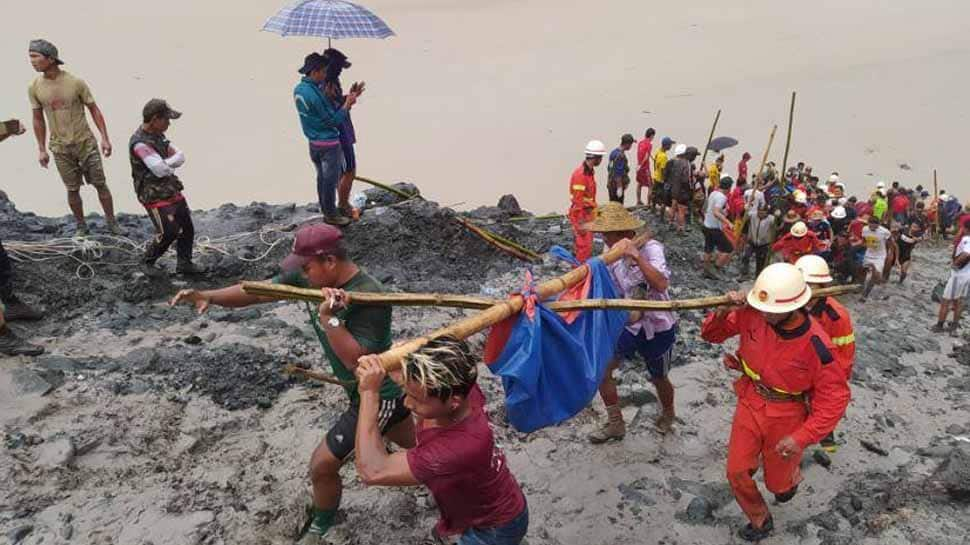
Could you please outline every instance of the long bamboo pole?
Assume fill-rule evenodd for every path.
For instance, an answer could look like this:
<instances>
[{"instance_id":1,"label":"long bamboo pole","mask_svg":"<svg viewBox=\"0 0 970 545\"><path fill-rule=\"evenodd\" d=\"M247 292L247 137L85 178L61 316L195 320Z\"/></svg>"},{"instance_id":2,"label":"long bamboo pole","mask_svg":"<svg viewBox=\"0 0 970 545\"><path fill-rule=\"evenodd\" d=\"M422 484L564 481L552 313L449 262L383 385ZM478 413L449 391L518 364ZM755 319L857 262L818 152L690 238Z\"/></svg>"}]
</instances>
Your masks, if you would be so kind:
<instances>
[{"instance_id":1,"label":"long bamboo pole","mask_svg":"<svg viewBox=\"0 0 970 545\"><path fill-rule=\"evenodd\" d=\"M937 176L937 171L935 168L933 171L934 194L934 198L936 205L936 224L935 228L936 234L936 238L942 237L941 228L941 224L942 210L940 204Z\"/></svg>"},{"instance_id":2,"label":"long bamboo pole","mask_svg":"<svg viewBox=\"0 0 970 545\"><path fill-rule=\"evenodd\" d=\"M720 108L717 112L706 144L704 150L702 157L701 166L703 167L705 164L709 146L714 136L721 112Z\"/></svg>"},{"instance_id":3,"label":"long bamboo pole","mask_svg":"<svg viewBox=\"0 0 970 545\"><path fill-rule=\"evenodd\" d=\"M783 159L783 163L781 172L782 176L786 175L787 163L792 134L793 122L793 116L796 96L796 92L794 90L791 97L790 112L787 133L786 144Z\"/></svg>"},{"instance_id":4,"label":"long bamboo pole","mask_svg":"<svg viewBox=\"0 0 970 545\"><path fill-rule=\"evenodd\" d=\"M360 176L355 176L355 180L357 180L374 186L397 195L405 199L409 199L418 196L421 192L409 193L404 191L382 183L375 180Z\"/></svg>"},{"instance_id":5,"label":"long bamboo pole","mask_svg":"<svg viewBox=\"0 0 970 545\"><path fill-rule=\"evenodd\" d=\"M448 294L349 292L348 296L354 304L381 306L428 306L473 309L486 309L506 302L498 299ZM667 301L651 300L608 299L591 299L571 301L559 301L548 304L547 308L560 312L576 310L645 310L649 311L664 310L681 310L710 308L730 304L730 300L725 296L713 296L709 297ZM281 300L295 300L319 303L325 300L319 290L260 282L247 282L242 283L243 290L249 294ZM857 291L862 287L858 285L843 285L814 290L814 294L820 296L836 296Z\"/></svg>"},{"instance_id":6,"label":"long bamboo pole","mask_svg":"<svg viewBox=\"0 0 970 545\"><path fill-rule=\"evenodd\" d=\"M762 159L758 172L757 176L759 181L759 185L763 183L762 177L765 166L767 162L770 151L777 129L777 125L774 125L770 134L769 140Z\"/></svg>"}]
</instances>

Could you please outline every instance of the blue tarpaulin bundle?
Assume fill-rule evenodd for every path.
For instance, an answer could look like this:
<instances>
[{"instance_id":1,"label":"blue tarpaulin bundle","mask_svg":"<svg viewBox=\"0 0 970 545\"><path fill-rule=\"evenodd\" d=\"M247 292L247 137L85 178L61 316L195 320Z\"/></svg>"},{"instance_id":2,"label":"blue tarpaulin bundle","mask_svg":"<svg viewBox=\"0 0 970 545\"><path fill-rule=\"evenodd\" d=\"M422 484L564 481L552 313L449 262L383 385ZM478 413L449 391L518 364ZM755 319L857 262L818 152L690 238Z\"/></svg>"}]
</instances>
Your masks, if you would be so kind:
<instances>
[{"instance_id":1,"label":"blue tarpaulin bundle","mask_svg":"<svg viewBox=\"0 0 970 545\"><path fill-rule=\"evenodd\" d=\"M627 319L626 310L578 312L571 321L536 302L534 312L523 311L516 317L500 354L489 366L490 371L502 378L509 421L519 431L528 432L559 423L575 415L590 403L604 375ZM619 297L607 267L601 259L596 258L585 262L591 268L580 297L591 299L614 299ZM498 327L491 335L503 335ZM496 339L490 339L488 343L494 346Z\"/></svg>"}]
</instances>

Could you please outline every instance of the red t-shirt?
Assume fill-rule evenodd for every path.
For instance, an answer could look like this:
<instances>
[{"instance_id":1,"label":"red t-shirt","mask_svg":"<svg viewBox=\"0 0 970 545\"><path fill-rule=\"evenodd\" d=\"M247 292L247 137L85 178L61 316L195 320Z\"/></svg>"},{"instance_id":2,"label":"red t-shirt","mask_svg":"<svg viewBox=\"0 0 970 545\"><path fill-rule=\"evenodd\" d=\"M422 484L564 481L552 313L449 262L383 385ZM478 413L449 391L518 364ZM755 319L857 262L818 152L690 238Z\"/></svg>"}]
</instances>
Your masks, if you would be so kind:
<instances>
[{"instance_id":1,"label":"red t-shirt","mask_svg":"<svg viewBox=\"0 0 970 545\"><path fill-rule=\"evenodd\" d=\"M748 172L748 160L742 159L738 164L738 179L742 179L746 180Z\"/></svg>"},{"instance_id":2,"label":"red t-shirt","mask_svg":"<svg viewBox=\"0 0 970 545\"><path fill-rule=\"evenodd\" d=\"M872 204L868 202L861 202L856 205L857 216L870 215L872 214L873 208Z\"/></svg>"},{"instance_id":3,"label":"red t-shirt","mask_svg":"<svg viewBox=\"0 0 970 545\"><path fill-rule=\"evenodd\" d=\"M897 195L892 199L891 207L893 214L903 214L907 212L909 205L909 199L904 195Z\"/></svg>"},{"instance_id":4,"label":"red t-shirt","mask_svg":"<svg viewBox=\"0 0 970 545\"><path fill-rule=\"evenodd\" d=\"M412 473L416 479L429 488L440 511L440 518L436 528L440 535L460 534L470 528L490 528L508 524L525 509L525 499L520 487L508 467L504 454L495 445L490 425L483 408L484 398L476 386L469 398L472 410L468 417L452 426L444 427L419 427L417 434L417 446L407 451L407 459Z\"/></svg>"},{"instance_id":5,"label":"red t-shirt","mask_svg":"<svg viewBox=\"0 0 970 545\"><path fill-rule=\"evenodd\" d=\"M652 155L652 141L645 138L638 143L637 160L638 168L649 169L649 159Z\"/></svg>"}]
</instances>

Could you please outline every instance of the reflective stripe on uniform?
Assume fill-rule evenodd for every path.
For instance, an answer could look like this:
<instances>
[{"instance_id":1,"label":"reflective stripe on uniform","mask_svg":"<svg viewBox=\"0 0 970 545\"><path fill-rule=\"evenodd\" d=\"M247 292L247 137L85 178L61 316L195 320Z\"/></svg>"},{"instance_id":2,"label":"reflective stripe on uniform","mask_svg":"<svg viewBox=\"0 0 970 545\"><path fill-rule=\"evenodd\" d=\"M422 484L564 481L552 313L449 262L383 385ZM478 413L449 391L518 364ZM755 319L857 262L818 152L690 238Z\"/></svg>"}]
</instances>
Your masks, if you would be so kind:
<instances>
[{"instance_id":1,"label":"reflective stripe on uniform","mask_svg":"<svg viewBox=\"0 0 970 545\"><path fill-rule=\"evenodd\" d=\"M855 343L854 332L844 336L830 338L835 346L844 346Z\"/></svg>"},{"instance_id":2,"label":"reflective stripe on uniform","mask_svg":"<svg viewBox=\"0 0 970 545\"><path fill-rule=\"evenodd\" d=\"M790 395L794 396L801 395L801 392L789 392L785 390L767 386L761 380L761 376L747 365L746 361L742 358L739 358L744 372L750 379L763 385L778 393Z\"/></svg>"},{"instance_id":3,"label":"reflective stripe on uniform","mask_svg":"<svg viewBox=\"0 0 970 545\"><path fill-rule=\"evenodd\" d=\"M573 191L584 191L586 190L586 186L584 185L573 185L572 188Z\"/></svg>"}]
</instances>

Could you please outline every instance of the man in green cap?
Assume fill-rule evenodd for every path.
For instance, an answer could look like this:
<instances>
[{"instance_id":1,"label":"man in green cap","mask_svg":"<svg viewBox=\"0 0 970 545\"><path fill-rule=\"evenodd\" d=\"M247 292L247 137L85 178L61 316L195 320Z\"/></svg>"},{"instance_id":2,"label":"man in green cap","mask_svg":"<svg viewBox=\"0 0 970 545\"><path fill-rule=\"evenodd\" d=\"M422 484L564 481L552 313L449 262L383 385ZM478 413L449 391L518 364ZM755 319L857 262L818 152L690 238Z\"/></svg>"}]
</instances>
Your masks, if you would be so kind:
<instances>
[{"instance_id":1,"label":"man in green cap","mask_svg":"<svg viewBox=\"0 0 970 545\"><path fill-rule=\"evenodd\" d=\"M29 42L29 59L33 69L42 74L29 85L28 94L33 113L33 127L39 150L39 164L47 169L50 161L48 150L48 124L50 128L50 152L67 191L68 203L77 224L76 236L87 236L89 232L84 217L84 210L80 190L84 183L94 186L98 193L108 227L113 235L124 234L115 219L112 194L108 188L97 142L87 123L85 112L86 107L101 136L100 148L105 157L111 157L112 148L104 117L85 81L59 68L63 63L55 46L46 40L39 39Z\"/></svg>"}]
</instances>

